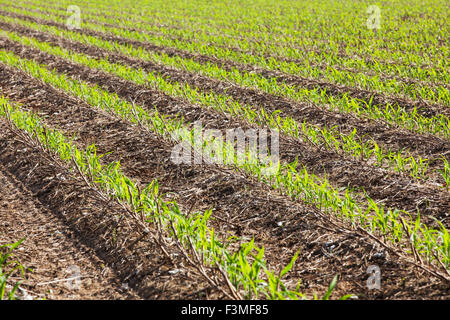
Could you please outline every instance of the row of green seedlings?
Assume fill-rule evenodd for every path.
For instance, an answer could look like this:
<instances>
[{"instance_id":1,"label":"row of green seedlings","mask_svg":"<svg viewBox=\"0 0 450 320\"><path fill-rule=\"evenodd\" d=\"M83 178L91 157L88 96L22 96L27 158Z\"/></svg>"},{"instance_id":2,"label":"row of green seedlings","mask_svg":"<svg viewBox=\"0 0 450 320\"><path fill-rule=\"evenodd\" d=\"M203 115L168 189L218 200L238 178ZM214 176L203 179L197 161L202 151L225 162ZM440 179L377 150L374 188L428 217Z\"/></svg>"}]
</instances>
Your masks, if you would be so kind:
<instances>
[{"instance_id":1,"label":"row of green seedlings","mask_svg":"<svg viewBox=\"0 0 450 320\"><path fill-rule=\"evenodd\" d=\"M334 128L320 127L304 123L300 124L291 117L281 117L278 111L271 113L266 112L263 108L259 109L251 106L243 105L238 102L223 95L199 92L188 85L173 84L161 76L135 69L120 65L110 63L106 60L101 59L97 61L92 61L86 65L92 68L98 68L139 84L149 84L170 95L178 97L183 97L194 104L198 103L239 117L246 120L251 124L266 125L272 128L277 128L284 133L297 138L303 138L317 146L325 143L328 147L332 146L338 153L342 151L358 158L370 160L372 155L375 155L375 164L382 167L386 161L388 167L393 167L396 172L410 171L411 177L427 179L428 159L424 159L419 156L414 157L410 154L402 155L402 152L385 151L372 140L364 141L361 137L357 137L355 130L349 134L341 133ZM18 37L10 32L11 39L27 45L31 45L43 51L85 64L87 60L85 56L72 53L66 50L48 45L26 37ZM444 175L444 179L448 181L448 175Z\"/></svg>"},{"instance_id":2,"label":"row of green seedlings","mask_svg":"<svg viewBox=\"0 0 450 320\"><path fill-rule=\"evenodd\" d=\"M97 154L95 145L91 145L85 150L79 150L74 143L64 136L60 131L47 128L39 117L32 113L11 105L4 97L0 97L0 116L5 117L19 129L27 132L33 138L43 145L45 149L55 153L68 164L75 163L79 171L112 199L126 205L138 216L143 218L145 222L159 226L185 247L193 250L193 254L202 258L200 262L207 266L215 266L226 272L226 278L238 292L243 291L246 299L258 298L277 299L303 299L307 297L298 291L300 282L295 290L288 289L281 279L290 271L298 256L298 252L289 263L278 275L269 270L264 259L264 248L258 248L253 241L243 243L235 253L230 253L228 249L233 242L240 242L238 238L234 237L228 239L224 242L217 238L213 228L207 227L212 211L208 210L203 213L199 212L185 215L175 201L165 202L159 192L159 187L157 181L153 181L144 188L140 188L133 180L123 174L119 161L106 164L102 164L102 156ZM337 279L334 280L324 298L329 298Z\"/></svg>"},{"instance_id":3,"label":"row of green seedlings","mask_svg":"<svg viewBox=\"0 0 450 320\"><path fill-rule=\"evenodd\" d=\"M374 58L383 60L387 64L395 58L396 63L402 65L406 65L405 60L413 65L426 62L437 61L442 62L436 56L437 48L430 46L433 53L428 55L419 42L399 50L399 46L406 43L406 41L400 44L395 41L387 40L389 34L385 34L381 37L369 37L370 44L365 46L361 42L361 29L358 27L358 44L352 35L345 37L333 31L326 39L323 39L323 28L321 28L321 35L319 38L312 36L315 30L312 25L312 30L308 28L308 23L300 30L304 30L308 33L300 35L295 32L278 36L273 36L273 28L269 31L264 31L261 35L254 31L258 29L258 23L254 24L254 20L261 17L258 15L252 19L246 20L253 22L249 27L250 33L246 34L240 27L247 22L242 20L237 24L231 24L235 30L229 30L221 28L218 29L218 35L227 35L216 38L211 40L220 43L223 38L226 43L230 36L234 39L237 34L244 42L246 47L259 47L260 51L273 50L277 51L286 56L299 57L298 49L317 48L328 53L333 53L338 52L343 53L347 59L362 60L366 58ZM192 22L184 26L182 29L199 30L200 37L210 34L209 30L213 29L216 21L221 18L216 15L214 19L208 19L200 24ZM398 55L394 56L385 46L392 47ZM353 30L352 26L345 26L343 30ZM419 37L408 37L410 42L417 39ZM341 37L337 42L333 41L334 36ZM141 13L137 13L132 15L135 20ZM377 50L381 45L384 50ZM410 53L409 48L416 52ZM366 47L366 53L361 49ZM240 37L244 32L245 38ZM363 29L370 34L370 30ZM305 15L302 19L309 18ZM371 51L367 52L369 46ZM333 28L337 27L334 23ZM111 16L112 19L117 16ZM344 50L341 49L344 44ZM228 6L226 11L229 12ZM290 37L289 41L286 37Z\"/></svg>"},{"instance_id":4,"label":"row of green seedlings","mask_svg":"<svg viewBox=\"0 0 450 320\"><path fill-rule=\"evenodd\" d=\"M298 171L298 163L282 164L276 162L274 169L274 163L259 162L249 152L244 161L237 155L225 158L232 160L234 167L258 179L296 201L302 201L349 221L354 226L359 225L374 234L380 234L384 240L398 245L408 252L410 246L429 263L437 262L448 268L450 261L450 237L447 230L441 222L436 220L441 229L432 229L421 223L420 213L414 218L408 213L402 210L386 208L378 204L366 195L353 194L350 190L346 189L344 195L330 185L326 179L321 179L310 173L304 168ZM39 65L32 61L20 59L12 54L0 51L0 60L7 64L21 69L49 84L81 99L92 106L97 107L154 131L170 140L183 128L191 132L191 137L195 137L195 128L190 130L184 125L182 119L167 119L159 114L157 110L152 114L148 113L143 107L129 103L121 99L117 95L104 91L97 86L89 85L61 74L56 74ZM208 141L203 140L202 148L206 150L212 150L211 155L217 154L216 144L214 140ZM362 196L365 200L364 204L358 203L355 199ZM224 148L223 153L231 152L229 148ZM184 141L193 144L190 139ZM206 149L207 144L212 147ZM192 144L194 151L196 145Z\"/></svg>"},{"instance_id":5,"label":"row of green seedlings","mask_svg":"<svg viewBox=\"0 0 450 320\"><path fill-rule=\"evenodd\" d=\"M83 6L82 1L77 4L83 8L83 13L90 16L96 13L106 18L125 19L133 17L136 24L149 24L149 20L174 28L178 31L186 27L189 32L196 29L211 36L210 30L219 31L227 39L255 40L254 42L258 44L265 40L273 46L275 40L284 47L289 44L294 45L298 40L304 46L315 41L321 44L325 44L337 50L339 43L335 43L333 37L339 37L338 42L355 35L345 33L351 29L344 25L340 25L342 33L335 34L336 25L333 25L332 31L327 39L323 39L324 29L319 35L315 35L310 31L316 31L313 25L304 24L304 28L291 30L287 33L282 31L278 33L274 29L286 27L284 18L282 27L276 23L270 25L270 29L266 29L267 20L262 26L256 21L263 18L264 11L260 11L257 15L246 21L240 19L238 24L229 14L221 16L217 15L211 20L209 13L206 17L198 16L199 11L195 9L195 15L186 16L185 7L180 11L171 4L163 3L157 4L148 12L144 6L136 10L120 3L120 6L108 3L107 10L98 2L95 7L96 11L88 6ZM368 30L365 36L370 36L365 39L359 34L359 40L374 40L380 45L389 45L397 51L413 50L427 54L426 49L435 49L435 48L420 47L422 38L417 33L415 38L408 37L409 43L401 43L401 49L387 37L374 38L372 31ZM39 3L39 7L54 11L66 11L67 7L59 2L58 6ZM236 9L240 11L244 8L240 5L234 8L227 5L226 12L230 14L230 10ZM22 3L22 9L24 4L36 7L36 3L27 1ZM272 17L276 12L268 11L272 22L278 22ZM302 19L311 19L313 16L303 16ZM417 30L423 31L423 26ZM431 37L426 40L436 40ZM314 24L321 23L314 20ZM329 27L328 23L322 27ZM72 4L68 1L67 5ZM141 19L145 17L145 21Z\"/></svg>"},{"instance_id":6,"label":"row of green seedlings","mask_svg":"<svg viewBox=\"0 0 450 320\"><path fill-rule=\"evenodd\" d=\"M340 133L336 128L319 127L305 122L301 124L290 117L280 117L279 112L267 113L263 108L259 109L247 105L243 105L227 96L199 91L192 88L187 84L172 83L158 75L116 64L112 64L103 59L99 60L90 59L84 55L73 53L67 50L44 43L25 37L21 37L13 33L2 32L12 40L73 61L95 68L107 71L138 84L155 86L159 90L172 96L186 98L190 103L198 104L239 117L253 125L266 126L278 129L282 132L297 139L301 139L310 143L317 147L323 145L339 153L347 154L369 162L381 167L387 164L387 168L393 167L394 171L400 173L407 172L415 179L428 179L428 159L402 152L386 151L373 140L365 141L356 135L355 129L349 134ZM443 176L444 180L448 182L448 172L440 171Z\"/></svg>"},{"instance_id":7,"label":"row of green seedlings","mask_svg":"<svg viewBox=\"0 0 450 320\"><path fill-rule=\"evenodd\" d=\"M95 37L81 35L75 32L64 30L58 28L0 16L1 20L10 23L15 23L36 30L47 32L56 36L67 37L73 40L92 45L108 50L112 50L141 59L153 61L182 70L197 72L209 77L232 82L233 84L256 89L269 94L290 98L296 101L314 103L316 107L321 108L326 107L332 111L339 111L345 113L352 113L360 117L367 117L403 127L414 132L423 133L429 133L445 137L450 137L450 119L443 115L428 117L421 115L416 108L407 111L405 108L390 104L382 106L372 103L372 98L368 101L350 97L346 94L340 97L328 94L327 89L316 88L312 90L277 82L275 78L269 79L254 73L246 72L235 69L231 71L225 71L215 64L207 63L199 63L189 59L184 59L178 56L172 56L162 53L150 52L139 47L134 49L131 45L122 45Z\"/></svg>"},{"instance_id":8,"label":"row of green seedlings","mask_svg":"<svg viewBox=\"0 0 450 320\"><path fill-rule=\"evenodd\" d=\"M292 41L279 47L272 41L265 39L259 42L253 40L253 36L246 38L239 36L243 41L237 41L229 36L231 32L221 29L217 36L211 35L212 24L216 20L208 20L207 29L202 32L198 32L199 25L189 23L179 30L176 28L166 28L147 23L138 25L147 33L157 31L163 38L183 39L183 42L195 40L197 47L202 44L215 47L220 46L225 46L224 50L233 51L226 47L232 45L245 48L243 53L250 56L261 56L261 59L267 51L274 51L282 55L297 59L305 59L305 50L308 55L309 60L313 60L313 63L308 62L301 65L301 69L306 73L305 68L313 68L325 59L326 52L318 55L316 51L306 49L317 47L317 41L308 37L301 37L303 52L299 57L298 49L292 48ZM367 69L367 63L373 63L372 69L386 73L386 69L390 71L400 72L401 77L406 77L405 72L410 73L415 69L411 67L414 59L408 58L408 64L400 62L403 66L401 71L399 66L393 66L392 63L381 63L373 59L373 55L368 59L355 59L355 55L352 54L343 60L338 55L330 54L334 50L328 50L328 54L326 57L328 63L334 65L343 65L356 64ZM393 83L384 83L387 87L382 90L382 92L388 90L391 84L399 88L393 90L394 93L403 88L406 93L411 93L413 97L418 95L426 99L428 93L433 101L437 98L433 96L445 95L448 102L448 93L442 88L436 89L443 92L436 93L428 87L415 87L413 90L410 84L399 87ZM94 12L90 11L89 7L83 7L83 21L94 18L99 20L98 22L105 23L117 27L119 21L116 15L104 17L98 14L98 7ZM132 15L133 19L126 19L126 16L120 20L123 26L140 32L140 30L136 30L136 15ZM52 18L58 20L58 15L62 14L61 10L66 8L61 7L55 8L47 8L46 15L52 14L57 16ZM423 72L419 73L419 77L428 80L432 75L437 76L436 71L432 70L423 70ZM350 80L345 72L342 75L339 71L335 76L343 75L340 77L344 82ZM400 61L405 61L405 51L402 50ZM279 65L280 61L274 57L274 61L275 66ZM330 68L326 71L333 73L336 68ZM352 81L356 83L359 77L352 77ZM165 25L170 17L167 17L163 20ZM157 19L154 12L152 12L152 19ZM327 42L327 49L329 49L332 43ZM423 59L423 50L421 50L420 58ZM305 75L309 75L313 70L309 70ZM392 61L392 54L387 57ZM378 88L383 82L378 81ZM308 39L311 43L303 43ZM386 49L378 52L386 53ZM173 17L173 11L171 10L171 17ZM121 17L124 13L121 9ZM280 53L278 49L285 51ZM361 81L367 82L366 78ZM300 66L297 60L296 65ZM238 35L243 35L240 31ZM213 54L217 57L217 52ZM421 72L421 67L417 69ZM432 65L437 66L436 62Z\"/></svg>"},{"instance_id":9,"label":"row of green seedlings","mask_svg":"<svg viewBox=\"0 0 450 320\"><path fill-rule=\"evenodd\" d=\"M22 239L17 242L10 244L0 245L0 301L5 300L16 300L17 298L16 292L19 288L21 281L13 281L9 279L19 271L21 277L25 277L25 271L31 269L26 269L18 260L14 258L14 252L22 243L25 239Z\"/></svg>"},{"instance_id":10,"label":"row of green seedlings","mask_svg":"<svg viewBox=\"0 0 450 320\"><path fill-rule=\"evenodd\" d=\"M381 93L389 91L395 94L399 93L400 88L404 88L406 92L414 91L410 84L394 84L393 88L384 87L394 82L394 80L385 81L376 76L372 82L367 76L361 77L361 74L353 75L352 73L331 71L324 71L311 65L306 71L304 66L299 67L296 63L283 62L273 62L274 59L265 60L265 58L249 55L245 59L236 57L228 50L217 48L220 52L210 52L213 47L209 45L201 47L197 44L184 43L184 47L178 40L172 40L166 37L150 37L138 32L125 30L120 30L113 27L103 27L95 25L84 25L87 29L104 32L108 32L126 38L147 42L161 46L172 47L183 50L189 49L188 51L197 52L204 47L204 54L245 64L255 64L270 70L278 70L299 76L300 75L307 78L322 79L327 79L330 81L370 89L372 88ZM428 97L421 97L421 99L438 99L445 103L450 100L449 90L441 86L438 86L435 93L429 86L420 86L419 90L427 92L431 90ZM44 22L46 17L44 14L34 13L37 17L44 18ZM64 25L64 19L56 17L54 19ZM277 65L286 65L286 68L277 68L272 65L274 63ZM272 79L268 79L258 76L269 82L273 82ZM15 8L25 15L26 12ZM254 59L264 61L264 63L256 61ZM243 71L236 70L238 73ZM371 87L366 86L370 84ZM298 89L300 88L292 87Z\"/></svg>"},{"instance_id":11,"label":"row of green seedlings","mask_svg":"<svg viewBox=\"0 0 450 320\"><path fill-rule=\"evenodd\" d=\"M373 141L365 142L358 137L355 138L356 133L354 130L349 136L338 132L333 128L329 129L325 128L320 128L304 123L300 125L291 118L281 118L277 113L269 114L265 113L264 108L260 112L244 107L233 101L229 101L225 98L216 96L205 101L199 100L199 93L187 87L183 93L192 92L194 96L189 96L191 102L200 103L211 105L211 101L216 102L215 107L220 106L221 110L236 115L246 118L249 122L254 123L262 118L266 124L273 128L278 128L283 132L298 138L302 135L306 136L307 140L318 146L324 142L329 146L333 146L337 152L343 151L349 153L362 159L369 159L372 154L376 155L377 164L382 166L385 159L387 160L389 165L395 164L395 171L400 172L409 170L411 175L416 178L426 178L426 174L428 166L427 161L419 157L417 161L412 155L406 158L399 153L395 153L391 151L387 153ZM112 65L108 71L118 71L121 67ZM164 91L173 95L173 86L169 92ZM46 49L50 46L44 48L40 45L40 49ZM159 81L165 81L160 78ZM69 58L73 60L73 56Z\"/></svg>"},{"instance_id":12,"label":"row of green seedlings","mask_svg":"<svg viewBox=\"0 0 450 320\"><path fill-rule=\"evenodd\" d=\"M401 125L406 125L407 127L414 128L418 122L419 126L420 131L429 131L434 133L438 133L442 129L448 129L448 124L445 118L437 117L439 124L438 126L434 125L436 118L431 120L425 117L418 116L416 111L414 109L411 113L411 117L409 117L407 112L401 108L400 109L396 109L391 106L387 106L381 113L379 108L375 106L374 109L376 117L380 117L383 118L383 113L387 113L386 114L385 118L389 119L389 121L393 121ZM358 106L355 112L360 113ZM340 100L349 100L345 97ZM332 101L336 100L331 97ZM327 94L323 90L322 93ZM363 104L366 102L360 102Z\"/></svg>"},{"instance_id":13,"label":"row of green seedlings","mask_svg":"<svg viewBox=\"0 0 450 320\"><path fill-rule=\"evenodd\" d=\"M377 75L372 78L362 77L358 74L351 73L345 68L340 71L330 67L323 71L316 67L317 63L302 65L301 66L297 63L291 63L289 71L282 69L278 69L296 75L302 75L309 78L312 74L317 79L328 79L343 84L362 87L368 89L372 88L382 93L389 92L396 94L402 92L414 98L420 97L422 99L426 99L440 102L446 104L449 100L449 92L444 86L417 86L412 83L406 83L392 79L387 80ZM167 35L159 36L155 35L153 38L160 39L157 41L172 41L179 42L178 38L169 39ZM257 57L265 61L270 61L274 60L275 66L272 66L272 69L279 64L290 64L287 62L279 62L274 58L267 59L264 57ZM222 58L230 57L230 49L224 48L216 48L228 53L228 55L221 54ZM107 28L117 28L117 22L110 21L107 25ZM53 19L61 23L64 22L64 17L57 16ZM211 50L210 47L215 46L203 42L203 47L206 47L206 50ZM196 43L190 45L197 48L202 44ZM246 53L250 57L255 58L255 53ZM133 26L134 32L141 33ZM250 63L247 57L244 63ZM217 53L212 53L214 56L218 56ZM243 53L238 52L237 55L242 55ZM407 69L412 69L409 65ZM429 75L425 78L429 80ZM41 16L45 17L45 13ZM312 55L317 57L317 54ZM380 68L378 63L378 69Z\"/></svg>"},{"instance_id":14,"label":"row of green seedlings","mask_svg":"<svg viewBox=\"0 0 450 320\"><path fill-rule=\"evenodd\" d=\"M320 69L324 70L319 79L322 81L329 78L328 73L333 75L330 80L334 80L342 84L362 87L368 89L374 88L380 92L384 93L389 92L394 94L401 93L405 94L415 100L420 99L428 99L439 103L448 104L450 97L449 90L445 87L434 84L414 81L414 80L395 77L371 71L363 71L356 69L351 69L334 64L330 66L330 62L324 64L321 58L322 63L305 61L301 64L303 72L303 76L311 76L312 73ZM179 31L177 30L180 34L175 35L167 33L136 29L136 24L125 20L124 27L142 33L149 33L154 36L162 36L165 38L170 37L171 40L183 39L185 41L193 42L198 45L208 45L217 46L217 41L209 42L200 41L195 37L188 38L185 30ZM88 20L89 23L110 26L112 21L107 22L92 20ZM372 78L370 80L365 77L354 76L362 73ZM255 51L247 52L245 54L255 55ZM227 50L235 51L235 48L226 47ZM276 62L281 58L271 56ZM300 65L300 61L295 61L296 66ZM116 19L114 24L115 28L118 28ZM318 55L314 53L312 57L317 58ZM376 79L376 85L374 85L374 79ZM302 58L307 59L304 55ZM266 61L269 58L265 57ZM169 30L165 28L162 30Z\"/></svg>"},{"instance_id":15,"label":"row of green seedlings","mask_svg":"<svg viewBox=\"0 0 450 320\"><path fill-rule=\"evenodd\" d=\"M252 18L264 20L265 24L255 28L254 24L248 25L250 21L234 20L239 18L233 15L242 12L242 10L248 10L249 7L243 7L240 3L234 6L229 4L217 4L216 6L229 14L216 15L211 19L210 12L206 10L198 10L198 5L194 3L195 13L187 16L185 10L193 9L185 5L181 8L175 5L156 1L154 6L150 8L145 5L140 6L136 8L134 3L130 4L122 1L114 3L103 4L97 1L96 6L96 10L111 13L107 16L113 17L118 16L120 12L125 17L135 17L137 21L145 22L137 18L146 18L145 23L150 19L154 19L161 22L168 20L171 25L180 20L185 24L188 23L199 26L203 25L207 22L212 28L223 31L234 33L240 32L255 37L269 33L274 36L284 36L287 42L290 36L304 35L302 32L310 32L312 27L306 24L304 29L290 29L291 24L286 24L285 20L281 25L279 20L273 19L274 15L279 14L278 7L267 10L259 10L256 14L253 7L251 8ZM72 2L65 2L59 1L50 7L61 10L66 10L64 3L68 5ZM86 11L94 12L84 0L77 3L82 7L86 7ZM282 13L286 20L292 18L288 13L296 14L294 10L289 13L289 10ZM353 31L346 28L342 25L332 25L332 32L337 27L343 27L342 32ZM32 5L36 2L23 1L22 4ZM268 21L263 18L273 17L270 19L270 27L267 25ZM415 31L423 31L423 25L421 28L417 27ZM330 25L326 23L323 27L328 29ZM302 19L311 19L311 16L306 16ZM317 37L324 35L323 30ZM419 45L419 42L413 42L414 45ZM417 39L408 39L411 41L417 41ZM371 34L369 29L366 34ZM390 44L387 38L386 44ZM353 35L345 34L346 37ZM41 1L38 5L43 5ZM182 27L178 23L177 27ZM169 13L167 9L171 9ZM250 13L245 11L242 13ZM324 39L316 39L324 41Z\"/></svg>"}]
</instances>

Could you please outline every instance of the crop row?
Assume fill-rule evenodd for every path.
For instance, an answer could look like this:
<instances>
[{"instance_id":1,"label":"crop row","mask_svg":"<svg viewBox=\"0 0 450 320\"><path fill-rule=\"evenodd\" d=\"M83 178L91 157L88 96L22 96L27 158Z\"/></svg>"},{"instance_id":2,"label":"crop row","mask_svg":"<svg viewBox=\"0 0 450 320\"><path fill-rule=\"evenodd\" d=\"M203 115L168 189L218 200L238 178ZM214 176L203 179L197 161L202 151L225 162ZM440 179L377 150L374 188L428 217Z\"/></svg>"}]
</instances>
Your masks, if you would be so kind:
<instances>
[{"instance_id":1,"label":"crop row","mask_svg":"<svg viewBox=\"0 0 450 320\"><path fill-rule=\"evenodd\" d=\"M244 291L244 298L254 298L263 297L271 299L291 299L306 298L302 293L287 289L281 279L292 267L297 257L293 257L292 261L277 275L267 269L264 259L264 248L259 248L255 246L253 241L241 244L240 249L233 253L228 252L229 240L225 243L216 238L214 230L206 225L212 211L192 213L188 215L182 212L176 202L166 202L158 192L159 188L157 181L153 181L143 188L123 174L119 162L102 163L102 156L97 154L95 145L91 145L85 150L80 150L66 137L60 131L46 127L37 115L10 104L5 98L0 97L0 116L6 118L18 128L27 131L31 138L39 141L45 149L55 153L73 169L78 171L92 184L110 198L126 206L134 216L151 225L156 226L161 229L169 236L175 239L194 255L193 261L208 266L213 266L220 269L227 282L233 285L232 298L242 298L239 292ZM323 297L328 298L337 281L330 284L330 291ZM161 131L155 122L155 132ZM260 276L264 274L265 280Z\"/></svg>"}]
</instances>

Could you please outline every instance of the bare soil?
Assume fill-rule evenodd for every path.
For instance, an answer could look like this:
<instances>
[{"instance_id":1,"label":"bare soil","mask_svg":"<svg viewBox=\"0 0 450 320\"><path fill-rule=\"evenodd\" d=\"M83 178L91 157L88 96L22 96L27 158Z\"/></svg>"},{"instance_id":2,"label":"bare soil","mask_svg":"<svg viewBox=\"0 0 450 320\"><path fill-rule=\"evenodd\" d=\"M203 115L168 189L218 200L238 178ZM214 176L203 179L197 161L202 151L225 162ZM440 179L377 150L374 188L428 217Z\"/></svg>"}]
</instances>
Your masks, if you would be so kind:
<instances>
[{"instance_id":1,"label":"bare soil","mask_svg":"<svg viewBox=\"0 0 450 320\"><path fill-rule=\"evenodd\" d=\"M257 245L265 245L269 267L277 269L287 264L296 251L300 250L300 257L289 277L290 281L302 280L302 290L307 293L324 292L336 273L342 278L334 297L351 292L366 298L443 298L447 293L447 284L397 257L394 251L382 246L374 239L357 230L350 230L330 216L325 216L313 208L291 201L244 175L218 166L176 166L169 160L172 145L147 132L122 121L96 111L84 104L36 81L23 78L19 81L10 81L17 90L20 83L27 84L27 93L23 95L21 90L9 93L10 98L20 101L24 108L30 108L45 116L47 125L60 128L67 136L75 135L77 144L82 148L94 142L100 154L110 153L103 160L120 160L125 173L143 184L157 178L168 198L177 200L184 210L199 210L214 209L212 225L218 234L223 237L234 234L248 240L255 236ZM384 281L383 290L375 292L368 290L365 284L368 266L375 263L381 267ZM21 76L19 71L14 77Z\"/></svg>"},{"instance_id":2,"label":"bare soil","mask_svg":"<svg viewBox=\"0 0 450 320\"><path fill-rule=\"evenodd\" d=\"M95 196L95 192L85 185L82 178L71 173L54 158L37 148L23 136L19 136L6 124L0 121L0 179L2 187L0 197L0 244L12 243L25 238L16 255L24 266L32 268L34 272L27 272L25 281L22 286L33 298L62 299L200 299L211 297L222 297L215 288L210 288L202 278L183 259L176 247L171 248L171 254L168 258L158 245L144 238L132 219L127 217L122 208L112 203L105 203L102 199ZM65 279L76 276L80 272L80 286L71 286ZM176 269L182 271L174 274L168 272Z\"/></svg>"},{"instance_id":3,"label":"bare soil","mask_svg":"<svg viewBox=\"0 0 450 320\"><path fill-rule=\"evenodd\" d=\"M352 187L366 192L373 199L381 201L387 206L404 209L413 212L419 209L423 216L432 216L439 219L445 225L449 225L450 199L450 194L432 180L428 183L422 183L406 174L399 174L378 168L352 157L345 157L329 149L315 148L305 143L282 135L280 142L280 157L286 162L291 162L299 157L299 170L304 165L312 172L320 176L325 176L336 187ZM88 69L89 68L10 41L3 38L0 42L0 47L7 48L20 56L33 59L38 62L47 66L48 68L97 85L110 92L115 93L132 103L138 103L152 111L156 105L160 112L170 116L182 116L186 122L202 121L206 128L220 129L224 131L230 128L240 128L247 129L248 125L228 116L189 103L181 99L174 98L147 86L142 86L101 71ZM3 90L6 95L12 89L17 92L16 86L25 88L14 94L15 99L25 100L25 96L18 98L17 94L31 89L25 85L28 81L24 80L10 81L5 70L5 76ZM424 220L432 226L436 226L434 219ZM35 91L43 84L35 83ZM40 103L35 95L33 99L33 103ZM15 78L10 74L9 78Z\"/></svg>"}]
</instances>

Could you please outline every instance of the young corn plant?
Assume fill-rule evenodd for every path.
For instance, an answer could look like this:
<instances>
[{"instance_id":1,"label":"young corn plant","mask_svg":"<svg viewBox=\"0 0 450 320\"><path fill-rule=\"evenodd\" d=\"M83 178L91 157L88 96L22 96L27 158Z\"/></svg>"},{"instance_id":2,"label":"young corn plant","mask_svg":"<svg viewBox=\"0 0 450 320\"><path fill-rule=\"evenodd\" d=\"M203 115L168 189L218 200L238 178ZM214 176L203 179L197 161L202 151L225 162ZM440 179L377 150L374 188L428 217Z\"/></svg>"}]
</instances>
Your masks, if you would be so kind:
<instances>
[{"instance_id":1,"label":"young corn plant","mask_svg":"<svg viewBox=\"0 0 450 320\"><path fill-rule=\"evenodd\" d=\"M21 276L24 277L25 275L25 269L18 260L14 260L14 256L13 253L15 249L21 245L24 240L23 238L17 242L12 244L0 245L0 300L16 300L17 298L16 293L21 283L20 281L13 284L9 279L16 271L20 271Z\"/></svg>"},{"instance_id":2,"label":"young corn plant","mask_svg":"<svg viewBox=\"0 0 450 320\"><path fill-rule=\"evenodd\" d=\"M448 191L450 187L450 167L449 163L447 159L443 157L442 159L444 166L445 167L441 170L439 170L439 171L445 182L445 186L444 186L447 190Z\"/></svg>"}]
</instances>

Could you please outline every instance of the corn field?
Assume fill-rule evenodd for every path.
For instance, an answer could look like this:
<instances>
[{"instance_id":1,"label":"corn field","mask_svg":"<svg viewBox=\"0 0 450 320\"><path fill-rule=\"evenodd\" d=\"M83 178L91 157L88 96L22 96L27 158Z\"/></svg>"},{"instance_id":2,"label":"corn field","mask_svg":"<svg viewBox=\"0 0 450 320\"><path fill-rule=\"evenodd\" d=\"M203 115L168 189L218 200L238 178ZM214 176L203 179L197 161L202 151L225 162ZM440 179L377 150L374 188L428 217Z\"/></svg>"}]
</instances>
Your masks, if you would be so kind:
<instances>
[{"instance_id":1,"label":"corn field","mask_svg":"<svg viewBox=\"0 0 450 320\"><path fill-rule=\"evenodd\" d=\"M288 0L200 1L0 0L0 299L159 299L182 300L391 299L450 299L450 177L449 4L445 1L296 1Z\"/></svg>"}]
</instances>

